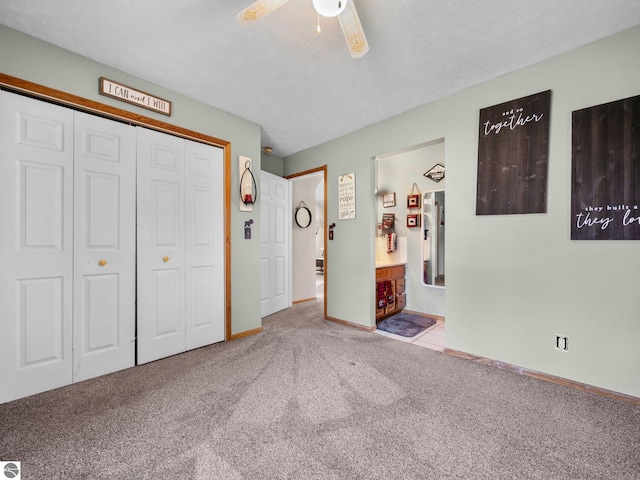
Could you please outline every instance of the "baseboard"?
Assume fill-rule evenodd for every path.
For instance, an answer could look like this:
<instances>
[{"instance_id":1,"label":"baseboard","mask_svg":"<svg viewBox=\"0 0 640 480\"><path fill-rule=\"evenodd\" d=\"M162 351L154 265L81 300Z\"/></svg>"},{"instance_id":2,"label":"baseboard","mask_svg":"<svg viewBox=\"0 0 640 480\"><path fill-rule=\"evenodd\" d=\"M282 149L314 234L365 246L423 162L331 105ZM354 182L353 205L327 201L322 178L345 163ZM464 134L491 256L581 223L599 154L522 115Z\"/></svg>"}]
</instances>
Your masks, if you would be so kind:
<instances>
[{"instance_id":1,"label":"baseboard","mask_svg":"<svg viewBox=\"0 0 640 480\"><path fill-rule=\"evenodd\" d=\"M293 300L292 304L297 304L307 302L313 300L317 300L317 297L312 297L308 298L294 301Z\"/></svg>"},{"instance_id":2,"label":"baseboard","mask_svg":"<svg viewBox=\"0 0 640 480\"><path fill-rule=\"evenodd\" d=\"M263 330L262 326L257 328L238 333L232 334L231 334L227 341L231 341L261 333Z\"/></svg>"},{"instance_id":3,"label":"baseboard","mask_svg":"<svg viewBox=\"0 0 640 480\"><path fill-rule=\"evenodd\" d=\"M373 332L378 327L374 326L376 325L369 327L344 320L333 317L328 316L327 315L326 320L341 324L350 327L370 332Z\"/></svg>"},{"instance_id":4,"label":"baseboard","mask_svg":"<svg viewBox=\"0 0 640 480\"><path fill-rule=\"evenodd\" d=\"M507 370L571 388L609 398L624 401L640 407L640 398L601 388L575 381L552 375L532 370L487 358L469 354L461 351L445 348L443 353L456 357L474 361L482 364Z\"/></svg>"}]
</instances>

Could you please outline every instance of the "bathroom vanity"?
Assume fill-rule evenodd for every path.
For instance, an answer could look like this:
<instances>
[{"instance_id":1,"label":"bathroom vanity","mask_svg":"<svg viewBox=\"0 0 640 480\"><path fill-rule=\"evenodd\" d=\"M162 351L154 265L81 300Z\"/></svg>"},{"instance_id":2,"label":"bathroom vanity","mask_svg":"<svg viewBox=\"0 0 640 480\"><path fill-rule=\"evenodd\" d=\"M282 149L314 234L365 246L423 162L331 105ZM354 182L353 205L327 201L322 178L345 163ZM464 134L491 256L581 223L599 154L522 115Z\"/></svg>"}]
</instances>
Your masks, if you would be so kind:
<instances>
[{"instance_id":1,"label":"bathroom vanity","mask_svg":"<svg viewBox=\"0 0 640 480\"><path fill-rule=\"evenodd\" d=\"M405 264L376 265L376 322L402 311L406 304L405 283Z\"/></svg>"}]
</instances>

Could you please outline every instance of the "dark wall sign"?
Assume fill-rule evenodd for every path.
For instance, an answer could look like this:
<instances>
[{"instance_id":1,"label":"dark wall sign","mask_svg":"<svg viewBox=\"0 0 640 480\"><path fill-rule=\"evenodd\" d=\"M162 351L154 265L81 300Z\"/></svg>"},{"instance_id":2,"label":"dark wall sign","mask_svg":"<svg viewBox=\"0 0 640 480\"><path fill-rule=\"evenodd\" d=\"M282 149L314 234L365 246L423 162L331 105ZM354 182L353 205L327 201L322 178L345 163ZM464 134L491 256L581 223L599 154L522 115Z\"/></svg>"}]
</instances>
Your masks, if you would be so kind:
<instances>
[{"instance_id":1,"label":"dark wall sign","mask_svg":"<svg viewBox=\"0 0 640 480\"><path fill-rule=\"evenodd\" d=\"M621 100L572 112L572 217L571 240L640 240L640 96Z\"/></svg>"},{"instance_id":2,"label":"dark wall sign","mask_svg":"<svg viewBox=\"0 0 640 480\"><path fill-rule=\"evenodd\" d=\"M551 90L536 94L480 110L476 215L485 215L546 213L549 121Z\"/></svg>"}]
</instances>

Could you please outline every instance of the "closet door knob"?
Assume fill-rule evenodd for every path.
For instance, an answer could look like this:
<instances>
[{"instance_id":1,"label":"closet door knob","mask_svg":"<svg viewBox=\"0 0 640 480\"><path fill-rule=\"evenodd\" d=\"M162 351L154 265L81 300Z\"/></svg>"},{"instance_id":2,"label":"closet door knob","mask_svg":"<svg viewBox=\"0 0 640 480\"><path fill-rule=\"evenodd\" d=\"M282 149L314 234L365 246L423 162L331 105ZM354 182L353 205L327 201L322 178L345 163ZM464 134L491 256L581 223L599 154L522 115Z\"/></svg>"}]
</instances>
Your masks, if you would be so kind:
<instances>
[{"instance_id":1,"label":"closet door knob","mask_svg":"<svg viewBox=\"0 0 640 480\"><path fill-rule=\"evenodd\" d=\"M107 264L106 260L101 260L97 263L101 266L105 266Z\"/></svg>"},{"instance_id":2,"label":"closet door knob","mask_svg":"<svg viewBox=\"0 0 640 480\"><path fill-rule=\"evenodd\" d=\"M164 263L165 261L165 263L169 261L169 257L167 256L166 256L162 259Z\"/></svg>"}]
</instances>

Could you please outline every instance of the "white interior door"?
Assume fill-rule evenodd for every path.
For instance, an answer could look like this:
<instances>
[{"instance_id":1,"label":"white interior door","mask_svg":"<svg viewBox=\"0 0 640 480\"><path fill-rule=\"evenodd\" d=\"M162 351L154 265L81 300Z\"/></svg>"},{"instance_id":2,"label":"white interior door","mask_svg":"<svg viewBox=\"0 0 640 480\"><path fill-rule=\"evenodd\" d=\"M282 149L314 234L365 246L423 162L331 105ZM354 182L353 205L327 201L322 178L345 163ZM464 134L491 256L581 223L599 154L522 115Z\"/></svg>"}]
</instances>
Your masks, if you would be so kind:
<instances>
[{"instance_id":1,"label":"white interior door","mask_svg":"<svg viewBox=\"0 0 640 480\"><path fill-rule=\"evenodd\" d=\"M74 381L83 380L133 366L135 362L135 274L136 128L88 114L75 112L74 155Z\"/></svg>"},{"instance_id":2,"label":"white interior door","mask_svg":"<svg viewBox=\"0 0 640 480\"><path fill-rule=\"evenodd\" d=\"M291 204L290 195L291 187L289 181L262 170L261 175L260 203L261 213L261 230L260 234L261 250L261 317L267 316L291 306L290 262L291 254Z\"/></svg>"},{"instance_id":3,"label":"white interior door","mask_svg":"<svg viewBox=\"0 0 640 480\"><path fill-rule=\"evenodd\" d=\"M186 182L186 270L186 326L186 350L189 350L225 340L224 319L224 287L224 188L222 182L224 175L223 149L185 140Z\"/></svg>"},{"instance_id":4,"label":"white interior door","mask_svg":"<svg viewBox=\"0 0 640 480\"><path fill-rule=\"evenodd\" d=\"M6 92L0 91L0 353L0 403L69 384L72 380L73 203L73 112L67 109Z\"/></svg>"},{"instance_id":5,"label":"white interior door","mask_svg":"<svg viewBox=\"0 0 640 480\"><path fill-rule=\"evenodd\" d=\"M138 171L137 206L138 218L137 241L137 286L137 363L141 364L185 351L185 231L184 208L184 140L142 128L137 128L137 165Z\"/></svg>"}]
</instances>

